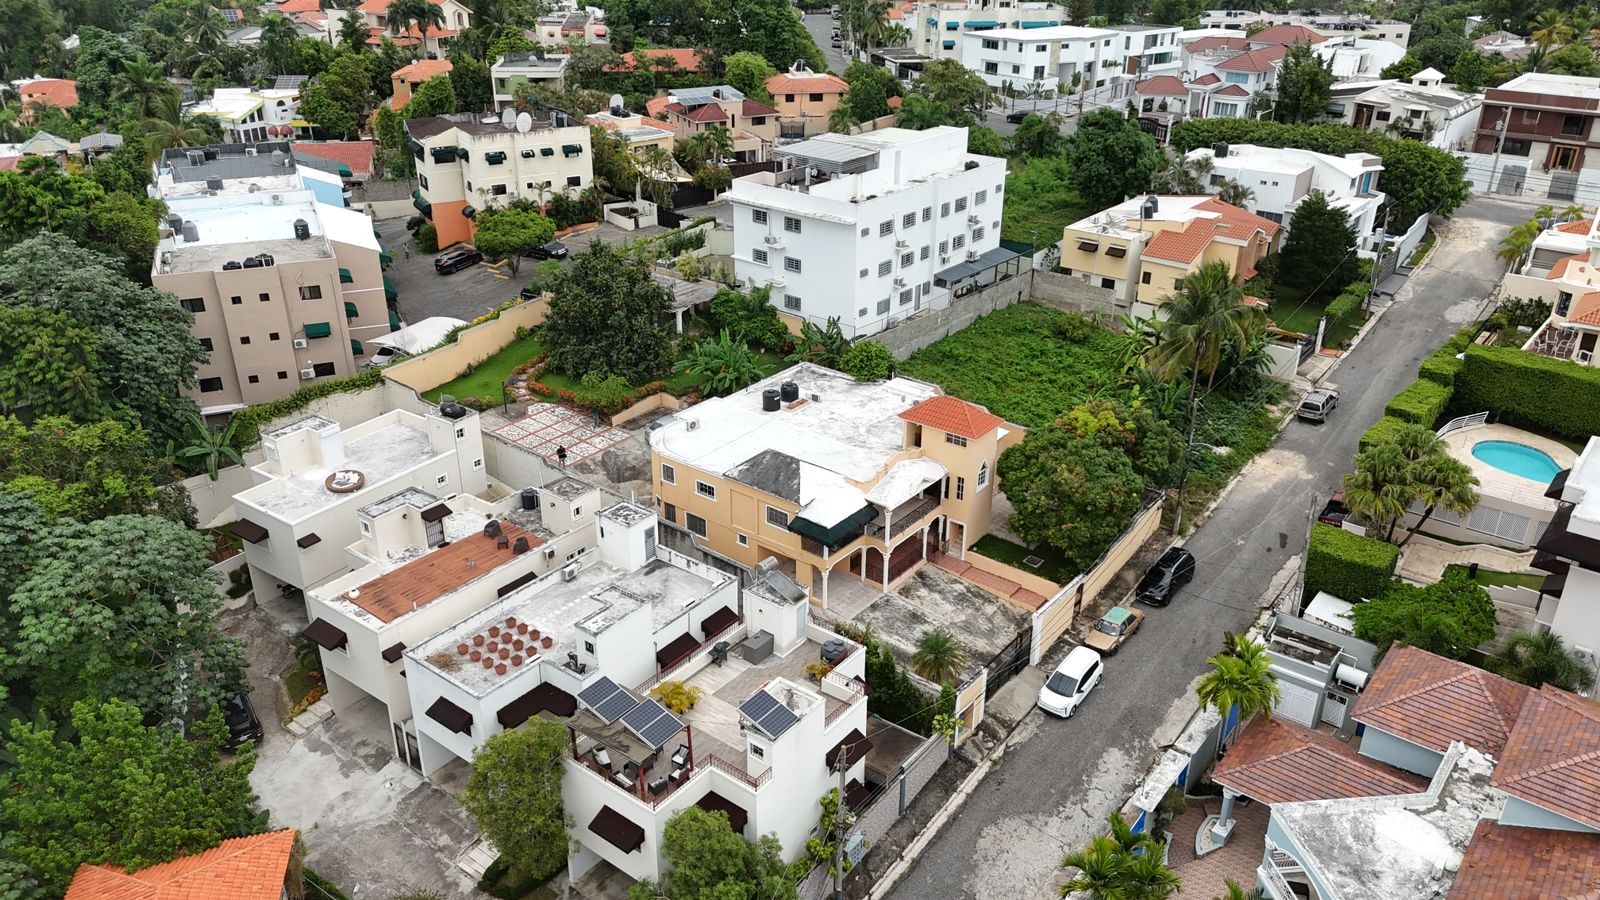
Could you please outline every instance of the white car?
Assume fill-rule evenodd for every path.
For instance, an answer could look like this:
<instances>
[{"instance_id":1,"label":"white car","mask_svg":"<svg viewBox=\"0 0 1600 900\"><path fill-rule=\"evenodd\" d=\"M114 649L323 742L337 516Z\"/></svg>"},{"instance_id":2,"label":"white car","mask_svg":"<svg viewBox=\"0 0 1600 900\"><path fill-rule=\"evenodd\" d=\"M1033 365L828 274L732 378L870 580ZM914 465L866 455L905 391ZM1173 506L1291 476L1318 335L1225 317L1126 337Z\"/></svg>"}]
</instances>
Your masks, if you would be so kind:
<instances>
[{"instance_id":1,"label":"white car","mask_svg":"<svg viewBox=\"0 0 1600 900\"><path fill-rule=\"evenodd\" d=\"M1039 691L1037 705L1045 711L1069 719L1102 677L1104 669L1100 655L1088 647L1080 646L1072 649L1049 677L1046 683Z\"/></svg>"}]
</instances>

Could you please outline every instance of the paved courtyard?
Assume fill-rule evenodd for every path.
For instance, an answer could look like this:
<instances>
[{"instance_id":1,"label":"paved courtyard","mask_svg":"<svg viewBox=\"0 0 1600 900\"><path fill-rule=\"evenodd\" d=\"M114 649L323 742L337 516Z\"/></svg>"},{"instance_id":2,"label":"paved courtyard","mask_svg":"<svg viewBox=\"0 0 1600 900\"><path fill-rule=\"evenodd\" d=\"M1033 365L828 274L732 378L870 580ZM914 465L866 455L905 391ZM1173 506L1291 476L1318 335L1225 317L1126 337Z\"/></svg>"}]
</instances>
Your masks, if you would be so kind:
<instances>
[{"instance_id":1,"label":"paved courtyard","mask_svg":"<svg viewBox=\"0 0 1600 900\"><path fill-rule=\"evenodd\" d=\"M1255 886L1255 872L1265 853L1265 835L1271 808L1261 802L1235 806L1235 827L1227 844L1203 857L1194 857L1195 836L1206 816L1221 813L1221 797L1202 801L1191 801L1187 810L1171 822L1172 843L1169 849L1169 866L1181 878L1182 886L1176 897L1209 899L1226 895L1225 879L1231 878L1248 892Z\"/></svg>"},{"instance_id":2,"label":"paved courtyard","mask_svg":"<svg viewBox=\"0 0 1600 900\"><path fill-rule=\"evenodd\" d=\"M595 425L592 415L554 404L535 404L529 408L527 415L510 423L493 428L492 433L554 465L558 463L557 450L564 447L567 453L567 464L572 465L598 455L610 448L623 444L630 438L629 433L621 429Z\"/></svg>"}]
</instances>

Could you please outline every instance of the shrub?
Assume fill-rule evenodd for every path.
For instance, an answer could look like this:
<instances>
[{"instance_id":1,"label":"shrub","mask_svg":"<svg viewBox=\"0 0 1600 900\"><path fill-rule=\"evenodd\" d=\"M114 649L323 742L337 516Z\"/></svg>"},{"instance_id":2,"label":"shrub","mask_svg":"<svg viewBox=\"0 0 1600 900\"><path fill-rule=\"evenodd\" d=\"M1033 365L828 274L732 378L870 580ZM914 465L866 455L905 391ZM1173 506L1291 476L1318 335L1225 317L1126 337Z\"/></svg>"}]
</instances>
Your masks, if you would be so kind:
<instances>
[{"instance_id":1,"label":"shrub","mask_svg":"<svg viewBox=\"0 0 1600 900\"><path fill-rule=\"evenodd\" d=\"M1069 312L1065 314L1055 322L1053 328L1056 335L1071 343L1079 343L1089 338L1097 328L1096 323L1090 318L1082 314Z\"/></svg>"},{"instance_id":2,"label":"shrub","mask_svg":"<svg viewBox=\"0 0 1600 900\"><path fill-rule=\"evenodd\" d=\"M1346 324L1353 321L1359 316L1365 299L1370 290L1369 282L1360 281L1350 285L1337 297L1326 306L1325 313L1336 324Z\"/></svg>"},{"instance_id":3,"label":"shrub","mask_svg":"<svg viewBox=\"0 0 1600 900\"><path fill-rule=\"evenodd\" d=\"M1419 379L1393 397L1385 408L1385 414L1408 422L1430 427L1442 416L1452 397L1452 388L1432 380Z\"/></svg>"},{"instance_id":4,"label":"shrub","mask_svg":"<svg viewBox=\"0 0 1600 900\"><path fill-rule=\"evenodd\" d=\"M1464 363L1455 357L1455 353L1447 353L1441 350L1425 358L1419 367L1418 374L1419 378L1453 389L1458 375Z\"/></svg>"},{"instance_id":5,"label":"shrub","mask_svg":"<svg viewBox=\"0 0 1600 900\"><path fill-rule=\"evenodd\" d=\"M1305 583L1307 592L1324 591L1338 598L1353 602L1378 596L1386 590L1392 579L1400 552L1397 546L1320 523L1313 526L1307 557Z\"/></svg>"},{"instance_id":6,"label":"shrub","mask_svg":"<svg viewBox=\"0 0 1600 900\"><path fill-rule=\"evenodd\" d=\"M1456 386L1456 406L1471 411L1488 411L1507 423L1537 428L1568 437L1583 438L1600 433L1600 370L1511 348L1469 346Z\"/></svg>"},{"instance_id":7,"label":"shrub","mask_svg":"<svg viewBox=\"0 0 1600 900\"><path fill-rule=\"evenodd\" d=\"M890 377L895 363L894 357L885 345L877 341L867 340L854 343L840 358L839 370L861 381L881 381Z\"/></svg>"},{"instance_id":8,"label":"shrub","mask_svg":"<svg viewBox=\"0 0 1600 900\"><path fill-rule=\"evenodd\" d=\"M1365 449L1370 446L1388 441L1398 429L1409 423L1401 419L1386 415L1380 419L1362 435L1358 442L1358 449Z\"/></svg>"},{"instance_id":9,"label":"shrub","mask_svg":"<svg viewBox=\"0 0 1600 900\"><path fill-rule=\"evenodd\" d=\"M1535 328L1543 324L1549 317L1552 311L1552 304L1538 298L1508 298L1500 303L1494 317L1503 321L1508 325Z\"/></svg>"},{"instance_id":10,"label":"shrub","mask_svg":"<svg viewBox=\"0 0 1600 900\"><path fill-rule=\"evenodd\" d=\"M360 373L335 380L318 382L299 389L288 396L247 408L234 414L233 421L239 423L235 435L235 447L243 451L261 442L259 428L263 424L305 409L315 400L341 393L354 393L380 386L384 379L381 369L369 369Z\"/></svg>"},{"instance_id":11,"label":"shrub","mask_svg":"<svg viewBox=\"0 0 1600 900\"><path fill-rule=\"evenodd\" d=\"M428 222L417 230L414 237L414 242L417 250L422 253L436 253L439 249L436 227Z\"/></svg>"}]
</instances>

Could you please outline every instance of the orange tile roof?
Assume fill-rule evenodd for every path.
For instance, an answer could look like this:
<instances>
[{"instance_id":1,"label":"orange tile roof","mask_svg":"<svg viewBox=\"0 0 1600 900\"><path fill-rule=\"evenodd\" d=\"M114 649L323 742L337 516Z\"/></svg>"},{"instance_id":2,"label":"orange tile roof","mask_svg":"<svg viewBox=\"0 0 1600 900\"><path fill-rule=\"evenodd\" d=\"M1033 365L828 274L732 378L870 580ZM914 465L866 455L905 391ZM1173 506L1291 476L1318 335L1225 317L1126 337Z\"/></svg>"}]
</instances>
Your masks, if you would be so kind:
<instances>
[{"instance_id":1,"label":"orange tile roof","mask_svg":"<svg viewBox=\"0 0 1600 900\"><path fill-rule=\"evenodd\" d=\"M359 12L377 14L382 14L387 11L393 0L365 0L355 9ZM434 5L442 6L446 0L428 0Z\"/></svg>"},{"instance_id":2,"label":"orange tile roof","mask_svg":"<svg viewBox=\"0 0 1600 900\"><path fill-rule=\"evenodd\" d=\"M1568 324L1593 326L1600 327L1600 291L1590 291L1580 296L1569 312L1567 320Z\"/></svg>"},{"instance_id":3,"label":"orange tile roof","mask_svg":"<svg viewBox=\"0 0 1600 900\"><path fill-rule=\"evenodd\" d=\"M933 428L970 439L983 437L1004 424L1004 420L981 407L947 395L922 401L899 415L903 420Z\"/></svg>"},{"instance_id":4,"label":"orange tile roof","mask_svg":"<svg viewBox=\"0 0 1600 900\"><path fill-rule=\"evenodd\" d=\"M1311 29L1301 25L1289 24L1282 24L1269 27L1248 38L1251 43L1266 45L1287 45L1302 44L1311 45L1324 42L1326 38Z\"/></svg>"},{"instance_id":5,"label":"orange tile roof","mask_svg":"<svg viewBox=\"0 0 1600 900\"><path fill-rule=\"evenodd\" d=\"M353 141L296 142L291 145L291 151L345 164L357 178L370 175L373 167L374 142L367 140Z\"/></svg>"},{"instance_id":6,"label":"orange tile roof","mask_svg":"<svg viewBox=\"0 0 1600 900\"><path fill-rule=\"evenodd\" d=\"M37 103L57 108L66 109L75 107L78 101L76 81L60 79L41 79L24 85L18 90L23 107Z\"/></svg>"},{"instance_id":7,"label":"orange tile roof","mask_svg":"<svg viewBox=\"0 0 1600 900\"><path fill-rule=\"evenodd\" d=\"M754 100L747 99L742 102L741 114L746 117L773 116L778 114L778 110Z\"/></svg>"},{"instance_id":8,"label":"orange tile roof","mask_svg":"<svg viewBox=\"0 0 1600 900\"><path fill-rule=\"evenodd\" d=\"M1585 833L1511 826L1484 818L1478 824L1465 852L1448 897L1452 900L1503 900L1507 898L1526 898L1530 900L1556 900L1560 898L1590 898L1600 895L1600 835Z\"/></svg>"},{"instance_id":9,"label":"orange tile roof","mask_svg":"<svg viewBox=\"0 0 1600 900\"><path fill-rule=\"evenodd\" d=\"M638 67L638 57L642 55L649 58L653 70L660 70L665 67L658 61L665 57L670 58L677 68L686 72L701 72L704 68L703 60L698 50L691 48L650 48L621 54L621 66L608 67L607 71L632 71Z\"/></svg>"},{"instance_id":10,"label":"orange tile roof","mask_svg":"<svg viewBox=\"0 0 1600 900\"><path fill-rule=\"evenodd\" d=\"M1144 96L1188 96L1189 90L1178 77L1168 75L1159 75L1144 80L1137 85L1136 92Z\"/></svg>"},{"instance_id":11,"label":"orange tile roof","mask_svg":"<svg viewBox=\"0 0 1600 900\"><path fill-rule=\"evenodd\" d=\"M1494 754L1499 759L1490 783L1511 795L1593 828L1600 828L1600 703L1546 685L1528 699L1502 752Z\"/></svg>"},{"instance_id":12,"label":"orange tile roof","mask_svg":"<svg viewBox=\"0 0 1600 900\"><path fill-rule=\"evenodd\" d=\"M1499 759L1525 703L1535 693L1529 688L1461 662L1450 660L1410 646L1396 645L1385 655L1352 713L1357 721L1440 753L1457 740Z\"/></svg>"},{"instance_id":13,"label":"orange tile roof","mask_svg":"<svg viewBox=\"0 0 1600 900\"><path fill-rule=\"evenodd\" d=\"M444 596L515 558L512 549L497 549L497 540L480 532L441 547L384 574L360 586L356 597L344 595L346 599L386 623ZM513 546L519 537L529 538L530 550L545 543L544 539L528 532L508 520L501 520L502 532Z\"/></svg>"},{"instance_id":14,"label":"orange tile roof","mask_svg":"<svg viewBox=\"0 0 1600 900\"><path fill-rule=\"evenodd\" d=\"M438 75L450 73L453 69L453 65L449 60L427 59L420 59L394 71L391 77L413 84L419 84Z\"/></svg>"},{"instance_id":15,"label":"orange tile roof","mask_svg":"<svg viewBox=\"0 0 1600 900\"><path fill-rule=\"evenodd\" d=\"M315 11L321 11L321 0L277 0L274 7L277 12L287 14Z\"/></svg>"},{"instance_id":16,"label":"orange tile roof","mask_svg":"<svg viewBox=\"0 0 1600 900\"><path fill-rule=\"evenodd\" d=\"M843 93L848 87L847 83L838 77L827 73L815 73L803 75L795 75L788 73L782 73L766 78L765 85L768 92L775 96L787 93Z\"/></svg>"},{"instance_id":17,"label":"orange tile roof","mask_svg":"<svg viewBox=\"0 0 1600 900\"><path fill-rule=\"evenodd\" d=\"M1277 223L1241 208L1224 202L1215 198L1211 198L1197 205L1196 209L1217 213L1221 222L1226 225L1226 229L1219 229L1231 237L1240 237L1259 229L1269 238L1277 234L1282 227Z\"/></svg>"},{"instance_id":18,"label":"orange tile roof","mask_svg":"<svg viewBox=\"0 0 1600 900\"><path fill-rule=\"evenodd\" d=\"M1267 720L1257 719L1250 724L1213 771L1213 780L1265 804L1415 793L1425 791L1427 781L1364 757L1342 741L1278 719Z\"/></svg>"},{"instance_id":19,"label":"orange tile roof","mask_svg":"<svg viewBox=\"0 0 1600 900\"><path fill-rule=\"evenodd\" d=\"M80 865L67 891L64 900L277 900L282 892L295 835L293 828L225 841L215 848L129 873L111 865Z\"/></svg>"},{"instance_id":20,"label":"orange tile roof","mask_svg":"<svg viewBox=\"0 0 1600 900\"><path fill-rule=\"evenodd\" d=\"M1568 268L1574 264L1582 264L1587 262L1588 258L1586 254L1575 254L1559 259L1552 267L1550 273L1546 276L1547 280L1556 280L1564 277Z\"/></svg>"},{"instance_id":21,"label":"orange tile roof","mask_svg":"<svg viewBox=\"0 0 1600 900\"><path fill-rule=\"evenodd\" d=\"M1191 86L1210 86L1221 82L1221 78L1213 73L1209 73L1198 78L1191 82Z\"/></svg>"},{"instance_id":22,"label":"orange tile roof","mask_svg":"<svg viewBox=\"0 0 1600 900\"><path fill-rule=\"evenodd\" d=\"M1215 92L1215 95L1221 97L1244 97L1249 96L1249 92L1241 86L1236 84L1230 84Z\"/></svg>"},{"instance_id":23,"label":"orange tile roof","mask_svg":"<svg viewBox=\"0 0 1600 900\"><path fill-rule=\"evenodd\" d=\"M1563 233L1580 234L1587 234L1593 225L1593 220L1589 219L1580 219L1555 226L1555 230Z\"/></svg>"},{"instance_id":24,"label":"orange tile roof","mask_svg":"<svg viewBox=\"0 0 1600 900\"><path fill-rule=\"evenodd\" d=\"M1249 39L1243 36L1218 35L1199 38L1183 46L1190 54L1217 50L1246 50L1249 46Z\"/></svg>"},{"instance_id":25,"label":"orange tile roof","mask_svg":"<svg viewBox=\"0 0 1600 900\"><path fill-rule=\"evenodd\" d=\"M1142 254L1145 258L1187 265L1192 264L1211 242L1216 232L1216 222L1209 219L1199 219L1189 223L1181 230L1162 230L1145 247Z\"/></svg>"},{"instance_id":26,"label":"orange tile roof","mask_svg":"<svg viewBox=\"0 0 1600 900\"><path fill-rule=\"evenodd\" d=\"M647 115L653 118L665 111L671 103L670 97L665 96L661 96L652 98L646 101L645 107Z\"/></svg>"},{"instance_id":27,"label":"orange tile roof","mask_svg":"<svg viewBox=\"0 0 1600 900\"><path fill-rule=\"evenodd\" d=\"M1214 68L1223 71L1253 73L1271 70L1287 54L1283 45L1273 45L1238 54L1216 64Z\"/></svg>"}]
</instances>

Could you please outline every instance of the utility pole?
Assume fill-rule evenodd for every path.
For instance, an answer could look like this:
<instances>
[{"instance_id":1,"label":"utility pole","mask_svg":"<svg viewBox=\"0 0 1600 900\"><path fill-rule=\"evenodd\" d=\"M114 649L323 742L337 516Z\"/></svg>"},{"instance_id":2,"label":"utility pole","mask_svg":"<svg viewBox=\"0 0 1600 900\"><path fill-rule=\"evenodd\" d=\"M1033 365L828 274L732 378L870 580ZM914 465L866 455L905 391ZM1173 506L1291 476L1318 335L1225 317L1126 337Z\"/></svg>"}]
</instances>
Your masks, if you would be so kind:
<instances>
[{"instance_id":1,"label":"utility pole","mask_svg":"<svg viewBox=\"0 0 1600 900\"><path fill-rule=\"evenodd\" d=\"M1495 192L1495 181L1498 174L1510 109L1508 106L1495 126L1497 133L1496 148L1487 189L1491 193Z\"/></svg>"},{"instance_id":2,"label":"utility pole","mask_svg":"<svg viewBox=\"0 0 1600 900\"><path fill-rule=\"evenodd\" d=\"M847 746L842 749L836 762L835 769L838 775L838 803L834 818L834 852L833 866L834 900L843 900L843 856L846 820L848 813L845 778L847 773L847 767L844 762L851 749Z\"/></svg>"}]
</instances>

